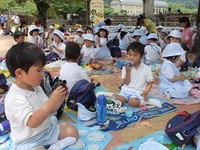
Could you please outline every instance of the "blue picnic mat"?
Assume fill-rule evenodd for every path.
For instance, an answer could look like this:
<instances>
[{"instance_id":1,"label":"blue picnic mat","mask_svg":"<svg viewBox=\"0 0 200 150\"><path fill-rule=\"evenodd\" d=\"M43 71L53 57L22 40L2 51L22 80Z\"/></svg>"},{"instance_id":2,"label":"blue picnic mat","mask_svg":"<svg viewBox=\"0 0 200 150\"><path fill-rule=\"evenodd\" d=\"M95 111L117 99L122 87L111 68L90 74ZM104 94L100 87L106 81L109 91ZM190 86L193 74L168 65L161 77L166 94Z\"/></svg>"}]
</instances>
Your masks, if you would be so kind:
<instances>
[{"instance_id":1,"label":"blue picnic mat","mask_svg":"<svg viewBox=\"0 0 200 150\"><path fill-rule=\"evenodd\" d=\"M173 143L165 133L164 130L160 130L158 131L153 133L146 136L130 142L115 148L112 150L139 150L137 149L141 146L140 145L148 141L156 141L165 146L170 150L182 150L182 148L177 146L175 143ZM189 144L183 149L186 150L196 150L196 147L193 146Z\"/></svg>"},{"instance_id":2,"label":"blue picnic mat","mask_svg":"<svg viewBox=\"0 0 200 150\"><path fill-rule=\"evenodd\" d=\"M78 124L75 124L69 123L77 127L79 132L79 138L76 143L64 149L64 150L81 149L93 150L104 149L106 146L110 141L113 137L110 133L106 132L103 132L98 130L94 130L88 127L83 126ZM0 149L3 150L10 150L12 145L12 142L10 138L9 139L9 134L5 134L7 135L0 136ZM59 122L67 122L62 120Z\"/></svg>"},{"instance_id":3,"label":"blue picnic mat","mask_svg":"<svg viewBox=\"0 0 200 150\"><path fill-rule=\"evenodd\" d=\"M135 107L130 107L126 102L123 106L127 107L128 110L132 111L132 116L130 117L128 117L124 114L126 113L119 114L115 114L110 111L107 110L107 115L106 117L107 121L103 124L105 125L99 125L97 122L96 118L92 119L88 121L82 121L78 119L76 110L75 112L66 107L65 108L64 112L76 122L77 123L86 126L96 129L98 129L105 132L109 131L113 131L122 129L126 127L134 124L140 122L141 119L144 118L150 118L163 115L174 111L178 110L178 109L175 105L160 98L155 97L151 95L149 95L149 99L150 98L158 99L162 104L162 108L155 107L155 106ZM95 92L104 91L108 91L105 87L101 86L96 88Z\"/></svg>"}]
</instances>

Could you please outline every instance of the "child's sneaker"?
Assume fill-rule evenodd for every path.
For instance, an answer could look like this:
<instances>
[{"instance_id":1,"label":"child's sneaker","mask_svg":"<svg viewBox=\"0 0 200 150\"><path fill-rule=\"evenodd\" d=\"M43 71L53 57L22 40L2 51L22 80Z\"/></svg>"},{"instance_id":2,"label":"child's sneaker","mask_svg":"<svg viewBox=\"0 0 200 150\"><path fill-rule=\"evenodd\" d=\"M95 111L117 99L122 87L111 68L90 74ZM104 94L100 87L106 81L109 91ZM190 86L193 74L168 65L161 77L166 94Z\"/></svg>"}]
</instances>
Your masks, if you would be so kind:
<instances>
[{"instance_id":1,"label":"child's sneaker","mask_svg":"<svg viewBox=\"0 0 200 150\"><path fill-rule=\"evenodd\" d=\"M167 101L168 100L172 97L171 96L169 93L165 93L164 95Z\"/></svg>"}]
</instances>

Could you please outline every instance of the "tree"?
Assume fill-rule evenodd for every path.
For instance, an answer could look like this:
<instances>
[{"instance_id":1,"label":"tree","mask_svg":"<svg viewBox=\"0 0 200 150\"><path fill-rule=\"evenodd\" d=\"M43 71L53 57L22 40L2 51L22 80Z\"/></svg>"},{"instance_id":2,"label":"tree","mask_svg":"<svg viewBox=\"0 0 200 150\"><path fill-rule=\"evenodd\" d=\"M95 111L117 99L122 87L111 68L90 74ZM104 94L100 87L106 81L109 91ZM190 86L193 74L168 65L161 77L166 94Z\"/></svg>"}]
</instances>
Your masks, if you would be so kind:
<instances>
[{"instance_id":1,"label":"tree","mask_svg":"<svg viewBox=\"0 0 200 150\"><path fill-rule=\"evenodd\" d=\"M198 12L196 18L196 24L198 28L196 37L194 43L192 50L192 53L199 54L200 52L200 41L199 43L200 39L200 29L199 31L200 23L200 0L199 1L198 8Z\"/></svg>"}]
</instances>

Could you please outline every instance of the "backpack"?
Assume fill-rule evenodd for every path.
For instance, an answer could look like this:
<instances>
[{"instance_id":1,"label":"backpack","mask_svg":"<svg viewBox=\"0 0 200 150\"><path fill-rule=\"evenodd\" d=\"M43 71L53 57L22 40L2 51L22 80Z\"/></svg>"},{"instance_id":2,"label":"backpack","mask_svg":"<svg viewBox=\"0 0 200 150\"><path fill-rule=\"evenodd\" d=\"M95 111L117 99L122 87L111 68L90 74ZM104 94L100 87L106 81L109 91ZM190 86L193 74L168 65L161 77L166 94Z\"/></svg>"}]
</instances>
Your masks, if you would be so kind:
<instances>
[{"instance_id":1,"label":"backpack","mask_svg":"<svg viewBox=\"0 0 200 150\"><path fill-rule=\"evenodd\" d=\"M195 69L195 67L199 68L200 66L200 54L198 54L195 59L192 65L192 67L194 67Z\"/></svg>"},{"instance_id":2,"label":"backpack","mask_svg":"<svg viewBox=\"0 0 200 150\"><path fill-rule=\"evenodd\" d=\"M96 87L100 85L100 83L95 84L93 83L88 82L86 79L82 79L78 81L74 84L74 85L70 91L66 104L67 105L69 109L77 111L78 109L78 105L77 107L76 103L80 103L84 105L87 108L85 109L90 109L90 107L94 107L95 105L96 100L96 96L94 91Z\"/></svg>"},{"instance_id":3,"label":"backpack","mask_svg":"<svg viewBox=\"0 0 200 150\"><path fill-rule=\"evenodd\" d=\"M50 97L50 96L54 89L55 90L60 84L61 86L60 82L64 82L65 85L66 83L66 81L64 81L60 80L57 76L54 80L48 71L44 71L44 75L43 80L40 85L47 96ZM60 118L60 117L62 114L63 110L65 106L65 100L63 103L57 111L56 115L54 115L58 118Z\"/></svg>"},{"instance_id":4,"label":"backpack","mask_svg":"<svg viewBox=\"0 0 200 150\"><path fill-rule=\"evenodd\" d=\"M119 47L119 40L116 36L114 39L109 41L107 44L107 46L110 51L112 57L117 57L117 58L121 57L121 49Z\"/></svg>"},{"instance_id":5,"label":"backpack","mask_svg":"<svg viewBox=\"0 0 200 150\"><path fill-rule=\"evenodd\" d=\"M9 90L9 86L7 85L7 81L5 76L2 72L0 75L0 94L4 93Z\"/></svg>"},{"instance_id":6,"label":"backpack","mask_svg":"<svg viewBox=\"0 0 200 150\"><path fill-rule=\"evenodd\" d=\"M50 52L46 57L46 60L47 64L48 64L55 61L59 60L60 58L58 54L54 52Z\"/></svg>"},{"instance_id":7,"label":"backpack","mask_svg":"<svg viewBox=\"0 0 200 150\"><path fill-rule=\"evenodd\" d=\"M165 132L173 142L179 146L184 146L189 142L191 141L192 143L192 139L194 135L200 132L200 110L199 110L195 112L191 114L190 114L187 112L186 111L178 112L177 115L176 115L168 121L165 130Z\"/></svg>"}]
</instances>

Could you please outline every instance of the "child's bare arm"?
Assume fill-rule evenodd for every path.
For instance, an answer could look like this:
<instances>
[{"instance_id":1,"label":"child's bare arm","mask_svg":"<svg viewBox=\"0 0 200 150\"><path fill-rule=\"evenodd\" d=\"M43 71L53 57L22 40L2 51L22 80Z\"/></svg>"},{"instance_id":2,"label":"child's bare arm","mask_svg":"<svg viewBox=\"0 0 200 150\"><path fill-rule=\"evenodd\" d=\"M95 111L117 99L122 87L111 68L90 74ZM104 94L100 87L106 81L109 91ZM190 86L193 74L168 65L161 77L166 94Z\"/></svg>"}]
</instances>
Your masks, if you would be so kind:
<instances>
[{"instance_id":1,"label":"child's bare arm","mask_svg":"<svg viewBox=\"0 0 200 150\"><path fill-rule=\"evenodd\" d=\"M182 74L178 75L180 76L174 76L173 78L169 79L169 81L174 82L181 80L185 80L185 76Z\"/></svg>"},{"instance_id":2,"label":"child's bare arm","mask_svg":"<svg viewBox=\"0 0 200 150\"><path fill-rule=\"evenodd\" d=\"M35 128L39 126L51 113L56 111L57 109L55 108L59 107L58 108L61 106L58 107L59 104L60 106L65 99L67 95L66 90L66 89L61 86L60 86L54 90L51 96L47 102L41 107L35 111L33 113L29 118L27 122L27 126L29 126L31 128Z\"/></svg>"},{"instance_id":3,"label":"child's bare arm","mask_svg":"<svg viewBox=\"0 0 200 150\"><path fill-rule=\"evenodd\" d=\"M124 84L128 85L129 84L131 80L130 76L131 72L131 67L128 65L125 66L126 70L126 74L125 77L123 81L124 81Z\"/></svg>"},{"instance_id":4,"label":"child's bare arm","mask_svg":"<svg viewBox=\"0 0 200 150\"><path fill-rule=\"evenodd\" d=\"M153 81L149 82L148 82L146 87L142 94L140 94L144 97L144 101L148 101L148 100L147 96L151 89L153 84Z\"/></svg>"}]
</instances>

